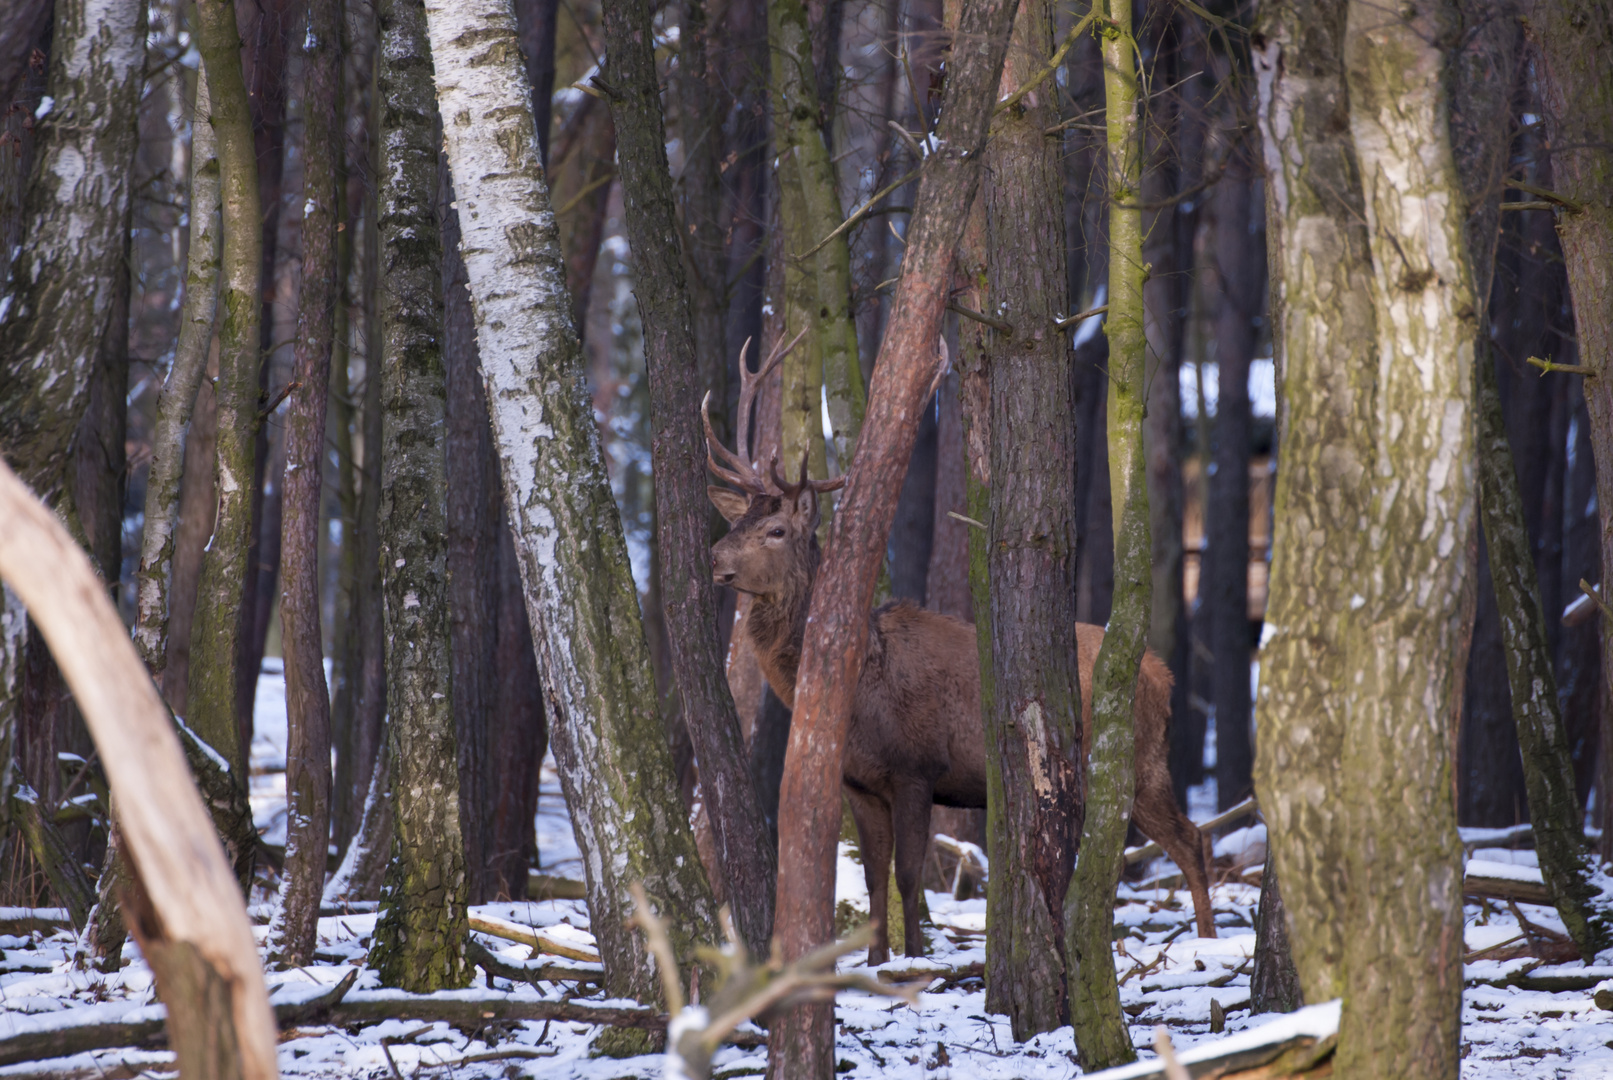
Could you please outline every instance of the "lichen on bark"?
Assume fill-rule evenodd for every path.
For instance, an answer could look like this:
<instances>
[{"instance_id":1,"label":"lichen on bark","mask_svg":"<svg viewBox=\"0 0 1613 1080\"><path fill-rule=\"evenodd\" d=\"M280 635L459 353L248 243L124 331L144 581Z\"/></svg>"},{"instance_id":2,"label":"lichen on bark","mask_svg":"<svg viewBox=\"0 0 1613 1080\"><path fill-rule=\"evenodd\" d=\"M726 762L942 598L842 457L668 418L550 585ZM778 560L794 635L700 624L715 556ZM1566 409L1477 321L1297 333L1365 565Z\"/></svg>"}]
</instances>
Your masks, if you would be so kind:
<instances>
[{"instance_id":1,"label":"lichen on bark","mask_svg":"<svg viewBox=\"0 0 1613 1080\"><path fill-rule=\"evenodd\" d=\"M548 699L552 744L584 864L589 907L610 994L654 1002L661 991L643 940L623 923L633 908L628 887L639 881L660 912L678 954L719 939L716 911L682 807L658 710L649 657L620 521L605 471L566 285L565 268L533 128L529 89L509 0L430 0L426 9L444 132L463 236L461 242L477 323L478 344L530 620Z\"/></svg>"},{"instance_id":2,"label":"lichen on bark","mask_svg":"<svg viewBox=\"0 0 1613 1080\"><path fill-rule=\"evenodd\" d=\"M381 250L381 380L382 406L380 542L384 605L389 743L394 836L370 961L385 984L420 993L465 986L473 973L465 957L468 885L460 823L458 755L451 701L451 647L446 582L446 457L442 435L446 405L446 377L441 355L443 316L440 237L436 211L439 141L425 9L419 0L393 0L383 6L378 90L384 103L378 217Z\"/></svg>"}]
</instances>

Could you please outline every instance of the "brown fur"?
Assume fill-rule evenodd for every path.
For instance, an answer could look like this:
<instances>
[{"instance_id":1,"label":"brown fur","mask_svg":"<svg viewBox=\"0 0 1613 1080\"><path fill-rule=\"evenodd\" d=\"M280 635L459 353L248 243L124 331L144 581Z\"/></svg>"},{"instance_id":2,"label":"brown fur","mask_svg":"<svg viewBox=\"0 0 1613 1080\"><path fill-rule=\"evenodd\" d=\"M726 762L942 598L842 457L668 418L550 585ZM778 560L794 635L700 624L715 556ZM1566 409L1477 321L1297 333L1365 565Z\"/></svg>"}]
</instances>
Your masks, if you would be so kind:
<instances>
[{"instance_id":1,"label":"brown fur","mask_svg":"<svg viewBox=\"0 0 1613 1080\"><path fill-rule=\"evenodd\" d=\"M873 913L885 912L892 848L906 927L904 948L909 956L922 955L918 900L932 804L970 808L986 806L986 748L979 701L979 663L975 628L959 620L898 600L871 613L869 641L844 748L843 783L855 817ZM778 697L792 707L808 604L819 561L817 495L809 489L748 497L713 487L710 497L732 524L731 532L712 548L714 579L755 596L746 625L765 675ZM1133 816L1140 831L1158 842L1181 868L1194 898L1199 935L1214 938L1204 841L1175 801L1168 769L1168 731L1172 677L1165 664L1151 651L1143 657L1134 710L1136 782ZM1091 745L1092 671L1105 631L1082 623L1076 628L1083 700L1083 746ZM869 952L870 963L884 962L889 947L882 926Z\"/></svg>"}]
</instances>

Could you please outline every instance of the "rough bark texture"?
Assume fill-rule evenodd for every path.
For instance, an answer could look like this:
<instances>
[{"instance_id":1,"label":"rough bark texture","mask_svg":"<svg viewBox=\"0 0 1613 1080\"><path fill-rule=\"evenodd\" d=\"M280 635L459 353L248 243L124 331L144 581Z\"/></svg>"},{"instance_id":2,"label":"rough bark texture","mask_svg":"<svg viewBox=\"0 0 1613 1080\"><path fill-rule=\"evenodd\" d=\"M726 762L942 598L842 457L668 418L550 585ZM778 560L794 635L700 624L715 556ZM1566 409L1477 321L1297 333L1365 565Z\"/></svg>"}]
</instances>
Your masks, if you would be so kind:
<instances>
[{"instance_id":1,"label":"rough bark texture","mask_svg":"<svg viewBox=\"0 0 1613 1080\"><path fill-rule=\"evenodd\" d=\"M1262 725L1256 760L1256 784L1283 890L1296 967L1305 1001L1319 1002L1342 996L1342 920L1350 887L1343 868L1347 834L1338 813L1346 710L1336 690L1346 679L1346 635L1354 622L1348 599L1365 539L1359 523L1367 505L1375 375L1374 315L1366 280L1371 270L1341 65L1345 4L1339 0L1300 0L1264 7L1253 38L1265 163L1272 316L1279 381L1279 469L1275 489L1273 558L1258 708Z\"/></svg>"},{"instance_id":2,"label":"rough bark texture","mask_svg":"<svg viewBox=\"0 0 1613 1080\"><path fill-rule=\"evenodd\" d=\"M480 355L525 593L548 699L553 745L586 872L588 901L611 995L653 1000L660 991L643 941L623 924L631 910L630 885L639 880L657 905L679 954L718 937L714 906L678 796L656 702L648 652L620 524L600 453L598 431L583 381L581 352L564 288L565 272L531 125L529 94L508 0L449 4L432 0L427 12L447 149L458 202L469 285L476 309Z\"/></svg>"},{"instance_id":3,"label":"rough bark texture","mask_svg":"<svg viewBox=\"0 0 1613 1080\"><path fill-rule=\"evenodd\" d=\"M130 181L137 140L136 114L145 57L145 5L128 0L58 0L46 94L52 105L39 121L40 133L23 210L29 238L5 254L6 275L0 301L0 450L30 487L52 502L66 478L72 440L88 397L97 350L110 329L126 250Z\"/></svg>"},{"instance_id":4,"label":"rough bark texture","mask_svg":"<svg viewBox=\"0 0 1613 1080\"><path fill-rule=\"evenodd\" d=\"M1293 959L1286 916L1273 855L1269 847L1261 883L1261 892L1256 921L1256 943L1250 987L1250 1007L1253 1014L1294 1011L1304 1005L1298 974Z\"/></svg>"},{"instance_id":5,"label":"rough bark texture","mask_svg":"<svg viewBox=\"0 0 1613 1080\"><path fill-rule=\"evenodd\" d=\"M280 606L288 720L287 789L288 834L278 906L269 934L269 949L290 965L313 961L330 838L331 754L330 700L324 670L318 557L328 392L339 289L337 277L337 179L342 147L338 110L342 72L340 4L315 0L309 4L303 48L304 82L303 198L301 278L297 310L294 383L285 432L286 466L282 498L281 591Z\"/></svg>"},{"instance_id":6,"label":"rough bark texture","mask_svg":"<svg viewBox=\"0 0 1613 1080\"><path fill-rule=\"evenodd\" d=\"M703 390L681 244L678 239L653 50L651 5L645 0L607 4L604 19L609 60L607 77L619 96L612 100L637 300L644 327L646 365L649 379L661 600L677 689L698 765L704 805L713 830L723 889L739 932L754 956L764 953L771 938L776 868L764 817L747 768L744 740L724 674L710 564L705 449L698 416Z\"/></svg>"},{"instance_id":7,"label":"rough bark texture","mask_svg":"<svg viewBox=\"0 0 1613 1080\"><path fill-rule=\"evenodd\" d=\"M903 270L875 370L866 429L833 525L828 552L812 596L780 802L797 810L780 821L780 875L776 931L786 960L795 958L832 939L834 864L840 825L839 803L829 793L839 791L841 751L869 632L868 617L901 482L916 435L919 411L937 383L938 344L956 248L978 184L978 170L1016 5L1015 0L982 0L964 5L949 62L946 104L907 235ZM832 1008L814 1004L781 1015L772 1030L769 1076L823 1080L833 1075Z\"/></svg>"},{"instance_id":8,"label":"rough bark texture","mask_svg":"<svg viewBox=\"0 0 1613 1080\"><path fill-rule=\"evenodd\" d=\"M990 651L981 658L992 667L992 708L986 713L988 848L996 882L988 894L988 1012L1008 1012L1017 1041L1067 1023L1063 905L1080 836L1084 755L1075 626L1073 490L1076 476L1068 342L1053 322L1067 308L1058 146L1042 132L1057 122L1056 97L1043 86L995 119L981 194L985 209L988 310L1014 329L988 334L984 361L989 388L990 489L987 545L990 586ZM1019 8L1001 82L1000 97L1009 95L1045 64L1052 48L1054 5L1046 0L1025 0Z\"/></svg>"},{"instance_id":9,"label":"rough bark texture","mask_svg":"<svg viewBox=\"0 0 1613 1080\"><path fill-rule=\"evenodd\" d=\"M187 1075L268 1080L276 1075L274 1028L251 931L237 887L192 783L166 711L85 555L52 515L4 465L0 465L0 574L40 621L40 627L93 733L129 844L131 860L149 892L126 902L131 925L154 972L159 994L170 1007L172 1040Z\"/></svg>"},{"instance_id":10,"label":"rough bark texture","mask_svg":"<svg viewBox=\"0 0 1613 1080\"><path fill-rule=\"evenodd\" d=\"M845 472L853 456L866 405L851 299L850 253L846 233L841 233L809 257L805 256L841 224L843 219L813 56L814 30L822 39L826 28L810 26L807 8L801 0L779 0L768 5L775 138L786 250L786 327L791 336L807 325L812 332L784 366L804 369L820 380L827 398L831 440L839 470ZM811 378L802 383L803 394L786 400L783 458L797 462L811 435L822 433L822 405Z\"/></svg>"},{"instance_id":11,"label":"rough bark texture","mask_svg":"<svg viewBox=\"0 0 1613 1080\"><path fill-rule=\"evenodd\" d=\"M190 728L228 762L244 797L245 762L236 719L238 680L255 680L255 673L238 671L239 640L246 628L242 610L248 567L258 403L261 251L260 208L251 114L240 62L240 40L233 3L211 0L198 5L198 42L206 68L221 170L223 233L221 265L219 374L213 385L217 403L216 464L217 511L211 541L204 556L192 627L187 704Z\"/></svg>"},{"instance_id":12,"label":"rough bark texture","mask_svg":"<svg viewBox=\"0 0 1613 1080\"><path fill-rule=\"evenodd\" d=\"M137 605L133 641L148 669L160 685L167 662L171 594L170 583L177 546L187 435L213 336L217 312L219 259L222 225L219 217L220 175L216 138L212 128L206 74L199 71L192 127L189 223L189 251L179 337L159 401L147 485L141 557L136 581Z\"/></svg>"},{"instance_id":13,"label":"rough bark texture","mask_svg":"<svg viewBox=\"0 0 1613 1080\"><path fill-rule=\"evenodd\" d=\"M1452 11L1436 0L1390 12L1367 0L1352 0L1348 9L1343 58L1373 269L1369 287L1375 312L1376 378L1369 421L1368 493L1361 526L1366 543L1355 573L1332 599L1333 606L1353 609L1343 682L1334 687L1347 715L1341 764L1346 779L1336 811L1352 839L1343 858L1350 889L1342 923L1344 995L1337 1066L1340 1076L1454 1077L1458 1071L1462 949L1461 850L1456 828L1449 725L1459 702L1456 665L1409 663L1407 657L1461 657L1473 511L1473 362L1479 326L1463 232L1465 205L1449 143L1444 54L1436 43L1452 30Z\"/></svg>"},{"instance_id":14,"label":"rough bark texture","mask_svg":"<svg viewBox=\"0 0 1613 1080\"><path fill-rule=\"evenodd\" d=\"M1601 566L1613 568L1613 378L1606 373L1613 362L1613 206L1608 199L1613 177L1613 70L1605 60L1613 43L1613 7L1605 0L1548 3L1532 0L1524 5L1532 38L1539 47L1533 75L1552 149L1554 190L1577 205L1577 211L1557 213L1557 230L1568 273L1580 362L1604 374L1583 384L1596 468L1596 502L1601 531ZM1613 627L1602 621L1601 669L1604 700L1613 682ZM1613 710L1603 703L1602 740L1607 747ZM1605 853L1613 843L1605 831L1603 841Z\"/></svg>"},{"instance_id":15,"label":"rough bark texture","mask_svg":"<svg viewBox=\"0 0 1613 1080\"><path fill-rule=\"evenodd\" d=\"M441 352L443 319L440 241L436 214L438 130L426 12L419 0L395 0L381 8L382 32L378 88L384 103L380 194L382 439L380 532L385 624L389 749L395 821L393 844L370 961L385 984L418 993L465 986L474 973L465 958L467 877L460 822L458 756L451 696L451 646L446 582L445 455L443 440L446 388Z\"/></svg>"},{"instance_id":16,"label":"rough bark texture","mask_svg":"<svg viewBox=\"0 0 1613 1080\"><path fill-rule=\"evenodd\" d=\"M1116 507L1113 609L1093 673L1093 710L1080 855L1065 900L1065 948L1069 966L1069 1009L1082 1068L1089 1071L1129 1063L1135 1056L1120 1005L1111 945L1114 891L1120 876L1135 779L1132 719L1138 673L1149 632L1153 593L1150 515L1143 433L1146 394L1142 212L1133 208L1140 193L1142 174L1141 96L1138 85L1130 0L1111 0L1103 46L1109 194L1109 310L1104 327L1109 342L1108 443L1111 487Z\"/></svg>"}]
</instances>

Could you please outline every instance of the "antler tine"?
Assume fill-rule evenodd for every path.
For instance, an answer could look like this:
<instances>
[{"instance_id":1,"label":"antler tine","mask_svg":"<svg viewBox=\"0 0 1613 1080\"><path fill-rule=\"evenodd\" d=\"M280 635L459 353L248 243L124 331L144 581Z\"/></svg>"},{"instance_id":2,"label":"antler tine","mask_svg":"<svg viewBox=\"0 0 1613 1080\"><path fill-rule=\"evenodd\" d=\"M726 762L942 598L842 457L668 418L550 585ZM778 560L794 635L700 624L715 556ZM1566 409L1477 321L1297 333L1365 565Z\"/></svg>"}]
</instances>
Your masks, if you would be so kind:
<instances>
[{"instance_id":1,"label":"antler tine","mask_svg":"<svg viewBox=\"0 0 1613 1080\"><path fill-rule=\"evenodd\" d=\"M749 465L753 462L749 446L749 435L755 398L766 378L797 345L807 332L804 328L788 345L774 348L767 359L755 373L750 372L746 358L752 344L752 338L747 337L740 356L739 371L741 383L736 422L736 446L740 457Z\"/></svg>"},{"instance_id":2,"label":"antler tine","mask_svg":"<svg viewBox=\"0 0 1613 1080\"><path fill-rule=\"evenodd\" d=\"M777 454L773 455L770 462L770 473L772 481L786 497L791 497L808 487L818 493L828 493L838 490L844 486L846 479L845 475L827 480L812 480L808 478L808 453L804 452L802 458L799 481L793 484L788 483L780 473Z\"/></svg>"},{"instance_id":3,"label":"antler tine","mask_svg":"<svg viewBox=\"0 0 1613 1080\"><path fill-rule=\"evenodd\" d=\"M749 463L726 449L716 437L709 414L710 390L703 399L701 408L702 422L706 438L708 467L718 477L746 491L756 494L765 493L765 483ZM718 464L719 456L726 462L726 466Z\"/></svg>"}]
</instances>

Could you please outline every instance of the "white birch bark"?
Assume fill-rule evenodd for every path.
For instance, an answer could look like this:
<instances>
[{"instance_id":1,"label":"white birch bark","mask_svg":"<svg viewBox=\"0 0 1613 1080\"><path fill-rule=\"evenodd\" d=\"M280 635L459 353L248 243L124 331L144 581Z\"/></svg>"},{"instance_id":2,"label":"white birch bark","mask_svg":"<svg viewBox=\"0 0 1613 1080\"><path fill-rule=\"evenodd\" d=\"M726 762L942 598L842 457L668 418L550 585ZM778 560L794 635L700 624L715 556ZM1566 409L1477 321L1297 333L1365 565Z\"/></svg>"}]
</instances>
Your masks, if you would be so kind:
<instances>
[{"instance_id":1,"label":"white birch bark","mask_svg":"<svg viewBox=\"0 0 1613 1080\"><path fill-rule=\"evenodd\" d=\"M653 964L636 933L624 927L632 884L640 881L666 921L677 952L718 938L714 906L680 801L657 707L649 658L617 508L611 496L586 386L556 227L538 151L511 0L428 0L426 8L446 150L453 179L482 367L535 643L553 721L553 743L579 846L584 853L589 905L610 992L651 1000L659 994Z\"/></svg>"},{"instance_id":2,"label":"white birch bark","mask_svg":"<svg viewBox=\"0 0 1613 1080\"><path fill-rule=\"evenodd\" d=\"M48 90L39 108L39 147L25 202L26 237L14 251L4 253L8 273L0 296L0 448L25 482L50 500L62 476L77 420L86 405L93 357L110 324L118 274L127 272L124 264L133 156L137 141L136 114L145 57L145 5L139 0L57 0Z\"/></svg>"}]
</instances>

